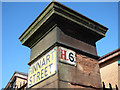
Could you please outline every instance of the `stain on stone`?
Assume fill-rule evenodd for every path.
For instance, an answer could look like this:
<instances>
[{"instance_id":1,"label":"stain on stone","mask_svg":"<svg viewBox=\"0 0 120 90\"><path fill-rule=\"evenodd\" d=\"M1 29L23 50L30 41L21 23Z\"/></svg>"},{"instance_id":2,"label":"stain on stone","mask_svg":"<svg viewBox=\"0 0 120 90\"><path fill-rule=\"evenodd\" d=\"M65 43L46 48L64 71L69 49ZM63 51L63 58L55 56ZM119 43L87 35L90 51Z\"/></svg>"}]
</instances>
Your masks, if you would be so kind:
<instances>
[{"instance_id":1,"label":"stain on stone","mask_svg":"<svg viewBox=\"0 0 120 90\"><path fill-rule=\"evenodd\" d=\"M83 71L88 74L96 67L97 63L97 61L93 59L83 55L79 54L76 55L77 61L77 67L78 69Z\"/></svg>"}]
</instances>

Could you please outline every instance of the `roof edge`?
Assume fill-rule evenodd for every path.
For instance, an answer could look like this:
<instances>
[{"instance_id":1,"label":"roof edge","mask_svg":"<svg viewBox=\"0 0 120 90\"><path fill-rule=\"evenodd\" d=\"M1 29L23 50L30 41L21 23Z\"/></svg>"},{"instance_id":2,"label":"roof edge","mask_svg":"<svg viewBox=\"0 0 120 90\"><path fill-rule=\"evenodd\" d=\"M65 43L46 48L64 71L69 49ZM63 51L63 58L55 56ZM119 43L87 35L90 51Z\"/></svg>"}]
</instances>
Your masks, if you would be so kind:
<instances>
[{"instance_id":1,"label":"roof edge","mask_svg":"<svg viewBox=\"0 0 120 90\"><path fill-rule=\"evenodd\" d=\"M99 58L99 61L115 53L120 51L120 48L119 48L115 50Z\"/></svg>"}]
</instances>

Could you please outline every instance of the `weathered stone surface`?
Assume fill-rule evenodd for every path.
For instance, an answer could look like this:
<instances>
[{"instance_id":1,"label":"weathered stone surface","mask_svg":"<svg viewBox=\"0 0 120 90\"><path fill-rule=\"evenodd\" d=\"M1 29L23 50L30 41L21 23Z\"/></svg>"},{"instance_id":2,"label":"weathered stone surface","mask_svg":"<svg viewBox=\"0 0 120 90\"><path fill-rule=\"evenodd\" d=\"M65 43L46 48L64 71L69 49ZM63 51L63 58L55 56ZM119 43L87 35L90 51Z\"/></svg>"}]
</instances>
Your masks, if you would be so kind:
<instances>
[{"instance_id":1,"label":"weathered stone surface","mask_svg":"<svg viewBox=\"0 0 120 90\"><path fill-rule=\"evenodd\" d=\"M59 57L60 53L58 49L57 54L57 68L58 70L56 74L43 81L38 84L37 84L31 88L42 88L40 87L47 88L54 88L52 87L59 88L83 88L87 89L100 88L101 86L101 82L99 70L98 63L95 59L98 58L96 50L96 47L95 42L104 37L107 30L107 28L92 20L76 12L57 2L51 2L35 20L26 30L19 38L23 45L27 46L27 47L31 48L31 53L29 65L30 65L34 62L40 57L42 56L54 47L57 46L61 46L66 47L70 49L75 50L76 53L77 51L76 59L77 57L77 66L73 66L59 62Z\"/></svg>"},{"instance_id":2,"label":"weathered stone surface","mask_svg":"<svg viewBox=\"0 0 120 90\"><path fill-rule=\"evenodd\" d=\"M60 24L65 26L63 27L66 27L66 24L71 23L71 25L78 28L78 27L80 28L78 32L80 33L82 30L82 34L90 33L88 34L92 40L92 37L95 42L100 39L104 37L107 30L108 29L104 26L88 18L65 6L57 2L51 2L43 11L34 21L25 31L19 38L23 45L30 47L32 46L32 44L36 42L36 40L43 36L48 30L43 30L47 27L50 27L56 23L60 25ZM43 33L40 35L38 34ZM52 23L54 24L51 24Z\"/></svg>"},{"instance_id":3,"label":"weathered stone surface","mask_svg":"<svg viewBox=\"0 0 120 90\"><path fill-rule=\"evenodd\" d=\"M62 29L58 29L58 42L62 43L64 45L68 46L72 48L74 48L78 50L85 51L83 52L89 53L93 55L97 55L96 48L94 42L90 42L92 43L90 44L89 45L87 41L83 41L85 40L89 40L90 41L88 37L86 39L84 35L84 37L81 35L76 36L78 35L74 35L75 31L77 34L78 32L77 33L75 29L76 28L69 30L70 27L67 27L65 30L61 28ZM70 34L70 31L73 32L73 35ZM81 38L85 38L84 39L84 40L80 40ZM67 31L68 28L68 32Z\"/></svg>"},{"instance_id":4,"label":"weathered stone surface","mask_svg":"<svg viewBox=\"0 0 120 90\"><path fill-rule=\"evenodd\" d=\"M73 84L70 82L59 81L59 89L64 90L64 89L67 90L101 90L103 89L98 89L90 87L89 87L82 85L77 85Z\"/></svg>"},{"instance_id":5,"label":"weathered stone surface","mask_svg":"<svg viewBox=\"0 0 120 90\"><path fill-rule=\"evenodd\" d=\"M69 64L59 63L59 79L65 81L74 82L75 84L76 80L76 74L77 70L75 66L67 65Z\"/></svg>"},{"instance_id":6,"label":"weathered stone surface","mask_svg":"<svg viewBox=\"0 0 120 90\"><path fill-rule=\"evenodd\" d=\"M99 64L96 64L95 69L94 67L93 71L90 72L91 78L90 76L91 81L90 82L93 86L94 87L102 88L101 83L100 73L99 68Z\"/></svg>"},{"instance_id":7,"label":"weathered stone surface","mask_svg":"<svg viewBox=\"0 0 120 90\"><path fill-rule=\"evenodd\" d=\"M97 61L93 59L83 55L78 54L76 55L77 57L77 64L76 68L75 66L68 65L60 62L59 65L59 76L60 80L69 82L81 85L91 86L97 88L101 88L101 82L99 68L98 61Z\"/></svg>"},{"instance_id":8,"label":"weathered stone surface","mask_svg":"<svg viewBox=\"0 0 120 90\"><path fill-rule=\"evenodd\" d=\"M80 66L81 66L84 72L88 74L93 70L98 62L97 60L96 62L96 60L83 55L78 54L76 55L77 61L78 68L77 66L78 70Z\"/></svg>"},{"instance_id":9,"label":"weathered stone surface","mask_svg":"<svg viewBox=\"0 0 120 90\"><path fill-rule=\"evenodd\" d=\"M56 74L50 77L43 81L42 81L31 88L31 89L34 88L41 88L46 86L47 85L48 85L58 80L58 73L56 73ZM56 83L57 83L58 82L56 82ZM55 87L56 87L56 86L55 85Z\"/></svg>"},{"instance_id":10,"label":"weathered stone surface","mask_svg":"<svg viewBox=\"0 0 120 90\"><path fill-rule=\"evenodd\" d=\"M70 84L70 82L65 81L67 82L63 81L60 80L59 83L59 88L66 88L64 89L68 88L72 88Z\"/></svg>"},{"instance_id":11,"label":"weathered stone surface","mask_svg":"<svg viewBox=\"0 0 120 90\"><path fill-rule=\"evenodd\" d=\"M41 88L45 88L48 89L46 88L53 90L51 89L58 88L58 82L60 81L56 80L52 82L47 84Z\"/></svg>"},{"instance_id":12,"label":"weathered stone surface","mask_svg":"<svg viewBox=\"0 0 120 90\"><path fill-rule=\"evenodd\" d=\"M66 45L67 47L82 51L90 54L91 55L97 56L96 47L93 45L87 43L83 41L81 41L77 39L76 40L74 36L70 36L63 32L64 31L57 26L53 28L51 32L48 33L50 34L48 34L42 39L37 43L35 45L32 49L31 47L30 63L36 58L41 55L45 51L51 47L55 44L56 45Z\"/></svg>"},{"instance_id":13,"label":"weathered stone surface","mask_svg":"<svg viewBox=\"0 0 120 90\"><path fill-rule=\"evenodd\" d=\"M83 55L78 54L76 55L77 57L77 67L78 65L77 69L78 67L77 73L77 77L79 77L77 78L82 77L79 81L79 79L77 79L78 81L76 82L82 84L86 84L86 85L98 88L101 88L101 81L99 67L98 61L96 60ZM82 70L80 69L82 68ZM81 65L81 68L80 67Z\"/></svg>"},{"instance_id":14,"label":"weathered stone surface","mask_svg":"<svg viewBox=\"0 0 120 90\"><path fill-rule=\"evenodd\" d=\"M57 27L54 28L54 29L41 40L31 49L30 61L34 60L34 59L40 55L45 51L57 41L57 29L56 31Z\"/></svg>"},{"instance_id":15,"label":"weathered stone surface","mask_svg":"<svg viewBox=\"0 0 120 90\"><path fill-rule=\"evenodd\" d=\"M56 80L50 83L47 83L47 84L41 87L42 86L34 87L36 88L31 88L28 90L48 90L46 89L53 90L58 90L58 80Z\"/></svg>"}]
</instances>

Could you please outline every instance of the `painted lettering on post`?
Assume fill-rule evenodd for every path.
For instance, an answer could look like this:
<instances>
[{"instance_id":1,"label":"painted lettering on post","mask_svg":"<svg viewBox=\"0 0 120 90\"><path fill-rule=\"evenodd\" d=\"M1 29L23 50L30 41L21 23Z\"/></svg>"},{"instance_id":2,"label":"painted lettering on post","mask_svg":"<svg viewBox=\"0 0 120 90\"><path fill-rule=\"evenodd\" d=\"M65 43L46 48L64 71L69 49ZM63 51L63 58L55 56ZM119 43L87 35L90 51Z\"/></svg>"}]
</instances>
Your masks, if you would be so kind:
<instances>
[{"instance_id":1,"label":"painted lettering on post","mask_svg":"<svg viewBox=\"0 0 120 90\"><path fill-rule=\"evenodd\" d=\"M76 61L75 52L69 49L68 49L61 47L60 48L60 61L66 63L73 65L77 66L76 65Z\"/></svg>"},{"instance_id":2,"label":"painted lettering on post","mask_svg":"<svg viewBox=\"0 0 120 90\"><path fill-rule=\"evenodd\" d=\"M55 47L54 49L53 49L50 51L45 55L39 59L29 67L28 83L28 88L29 88L34 85L42 81L43 80L44 80L49 77L56 73L57 67L57 59L56 54L57 56L56 49Z\"/></svg>"}]
</instances>

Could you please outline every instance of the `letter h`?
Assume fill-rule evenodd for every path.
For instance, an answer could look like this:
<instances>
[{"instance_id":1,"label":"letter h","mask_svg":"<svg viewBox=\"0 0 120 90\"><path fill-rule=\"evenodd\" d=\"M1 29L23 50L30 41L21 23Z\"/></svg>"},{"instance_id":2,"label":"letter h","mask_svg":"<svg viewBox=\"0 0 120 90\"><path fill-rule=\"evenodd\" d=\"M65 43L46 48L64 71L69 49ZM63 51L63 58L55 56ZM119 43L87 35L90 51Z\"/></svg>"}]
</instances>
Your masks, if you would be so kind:
<instances>
[{"instance_id":1,"label":"letter h","mask_svg":"<svg viewBox=\"0 0 120 90\"><path fill-rule=\"evenodd\" d=\"M61 49L61 59L67 60L66 55L66 53L67 51Z\"/></svg>"}]
</instances>

